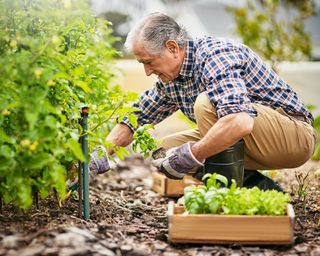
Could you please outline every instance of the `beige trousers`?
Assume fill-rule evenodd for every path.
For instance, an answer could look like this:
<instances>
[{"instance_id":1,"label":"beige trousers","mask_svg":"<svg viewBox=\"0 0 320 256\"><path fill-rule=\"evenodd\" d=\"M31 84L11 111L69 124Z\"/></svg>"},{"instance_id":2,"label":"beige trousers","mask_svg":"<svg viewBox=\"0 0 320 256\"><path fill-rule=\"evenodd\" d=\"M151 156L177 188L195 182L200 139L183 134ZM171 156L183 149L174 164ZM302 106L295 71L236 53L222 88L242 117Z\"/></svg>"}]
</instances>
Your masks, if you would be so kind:
<instances>
[{"instance_id":1,"label":"beige trousers","mask_svg":"<svg viewBox=\"0 0 320 256\"><path fill-rule=\"evenodd\" d=\"M258 115L254 119L254 124L253 131L248 135L243 138L245 143L245 169L254 170L262 170L286 168L291 168L300 166L308 160L314 152L316 137L315 131L311 125L303 121L298 120L288 115L281 109L274 110L269 107L254 103L252 104ZM162 146L165 148L170 148L178 146L189 141L197 141L201 139L213 125L217 122L218 118L215 110L205 93L201 93L197 98L194 108L196 120L198 128L180 132L164 137Z\"/></svg>"}]
</instances>

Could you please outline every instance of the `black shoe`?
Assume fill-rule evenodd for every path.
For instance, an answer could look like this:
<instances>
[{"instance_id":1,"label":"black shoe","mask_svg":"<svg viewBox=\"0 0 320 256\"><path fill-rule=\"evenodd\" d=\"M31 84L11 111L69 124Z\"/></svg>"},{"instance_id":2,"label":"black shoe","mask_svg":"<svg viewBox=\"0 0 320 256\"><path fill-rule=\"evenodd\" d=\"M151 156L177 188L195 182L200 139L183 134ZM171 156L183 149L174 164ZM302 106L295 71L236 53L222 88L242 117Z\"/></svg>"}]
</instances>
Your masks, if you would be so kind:
<instances>
[{"instance_id":1,"label":"black shoe","mask_svg":"<svg viewBox=\"0 0 320 256\"><path fill-rule=\"evenodd\" d=\"M275 190L280 192L284 192L283 188L282 188L278 182L276 182L270 178L262 174L258 171L254 170L244 170L244 176L243 183L243 187L250 188L251 188L255 186L257 187L261 190Z\"/></svg>"}]
</instances>

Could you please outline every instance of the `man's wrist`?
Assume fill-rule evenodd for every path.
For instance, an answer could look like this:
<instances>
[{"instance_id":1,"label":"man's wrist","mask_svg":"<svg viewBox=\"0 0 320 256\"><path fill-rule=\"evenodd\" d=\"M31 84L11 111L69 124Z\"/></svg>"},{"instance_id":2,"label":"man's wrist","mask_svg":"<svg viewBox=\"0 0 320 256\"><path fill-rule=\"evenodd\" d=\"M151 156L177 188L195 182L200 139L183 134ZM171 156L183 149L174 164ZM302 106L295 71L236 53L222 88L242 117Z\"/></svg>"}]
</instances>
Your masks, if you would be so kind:
<instances>
[{"instance_id":1,"label":"man's wrist","mask_svg":"<svg viewBox=\"0 0 320 256\"><path fill-rule=\"evenodd\" d=\"M198 161L202 163L204 162L205 158L202 154L201 147L201 143L197 142L195 143L194 143L190 145L191 147L191 151L194 157Z\"/></svg>"},{"instance_id":2,"label":"man's wrist","mask_svg":"<svg viewBox=\"0 0 320 256\"><path fill-rule=\"evenodd\" d=\"M127 126L132 132L133 134L137 129L138 128L134 128L132 124L130 122L128 117L124 117L120 122L118 118L116 119L118 120L116 120L118 124L122 124Z\"/></svg>"}]
</instances>

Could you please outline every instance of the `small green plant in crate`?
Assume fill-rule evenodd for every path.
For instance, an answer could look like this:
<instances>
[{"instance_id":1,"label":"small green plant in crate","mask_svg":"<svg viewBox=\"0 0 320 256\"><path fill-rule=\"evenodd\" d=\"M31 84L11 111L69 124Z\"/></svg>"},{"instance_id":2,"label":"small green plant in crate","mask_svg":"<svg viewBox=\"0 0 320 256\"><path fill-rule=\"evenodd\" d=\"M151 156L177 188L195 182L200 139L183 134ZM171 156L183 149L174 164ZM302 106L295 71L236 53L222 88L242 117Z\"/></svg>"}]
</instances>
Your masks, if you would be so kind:
<instances>
[{"instance_id":1,"label":"small green plant in crate","mask_svg":"<svg viewBox=\"0 0 320 256\"><path fill-rule=\"evenodd\" d=\"M184 205L189 214L204 214L209 213L213 214L234 215L285 215L287 205L290 201L290 197L289 194L280 192L274 190L262 191L256 187L248 189L249 188L239 188L233 179L231 186L227 188L228 184L227 178L219 174L215 173L211 174L207 173L202 179L206 181L206 185L194 185L184 188L184 196L177 202Z\"/></svg>"}]
</instances>

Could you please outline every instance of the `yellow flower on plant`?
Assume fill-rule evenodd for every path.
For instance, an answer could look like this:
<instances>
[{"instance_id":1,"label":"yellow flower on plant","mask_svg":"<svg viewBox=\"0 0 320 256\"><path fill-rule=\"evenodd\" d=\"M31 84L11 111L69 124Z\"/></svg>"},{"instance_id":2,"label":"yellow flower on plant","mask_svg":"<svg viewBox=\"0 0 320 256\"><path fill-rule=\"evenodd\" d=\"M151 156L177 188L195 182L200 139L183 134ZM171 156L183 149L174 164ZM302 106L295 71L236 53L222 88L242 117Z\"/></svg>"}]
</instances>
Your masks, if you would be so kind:
<instances>
[{"instance_id":1,"label":"yellow flower on plant","mask_svg":"<svg viewBox=\"0 0 320 256\"><path fill-rule=\"evenodd\" d=\"M17 46L17 41L14 39L10 41L10 47L12 48L16 48Z\"/></svg>"},{"instance_id":2,"label":"yellow flower on plant","mask_svg":"<svg viewBox=\"0 0 320 256\"><path fill-rule=\"evenodd\" d=\"M34 71L35 76L38 80L43 72L43 69L40 68L36 68Z\"/></svg>"},{"instance_id":3,"label":"yellow flower on plant","mask_svg":"<svg viewBox=\"0 0 320 256\"><path fill-rule=\"evenodd\" d=\"M31 151L35 151L37 147L39 144L39 143L37 140L33 142L29 147L29 148Z\"/></svg>"},{"instance_id":4,"label":"yellow flower on plant","mask_svg":"<svg viewBox=\"0 0 320 256\"><path fill-rule=\"evenodd\" d=\"M61 41L60 39L57 35L53 35L55 36L52 36L51 41L53 44L58 45L62 42Z\"/></svg>"},{"instance_id":5,"label":"yellow flower on plant","mask_svg":"<svg viewBox=\"0 0 320 256\"><path fill-rule=\"evenodd\" d=\"M16 32L16 40L19 41L21 37L20 34L20 32Z\"/></svg>"},{"instance_id":6,"label":"yellow flower on plant","mask_svg":"<svg viewBox=\"0 0 320 256\"><path fill-rule=\"evenodd\" d=\"M23 147L28 147L30 144L30 140L28 139L24 139L20 141L20 145Z\"/></svg>"},{"instance_id":7,"label":"yellow flower on plant","mask_svg":"<svg viewBox=\"0 0 320 256\"><path fill-rule=\"evenodd\" d=\"M5 116L9 116L11 113L8 109L4 109L2 112L3 115Z\"/></svg>"},{"instance_id":8,"label":"yellow flower on plant","mask_svg":"<svg viewBox=\"0 0 320 256\"><path fill-rule=\"evenodd\" d=\"M47 84L48 86L52 86L56 84L55 83L51 78L50 80L48 80Z\"/></svg>"}]
</instances>

